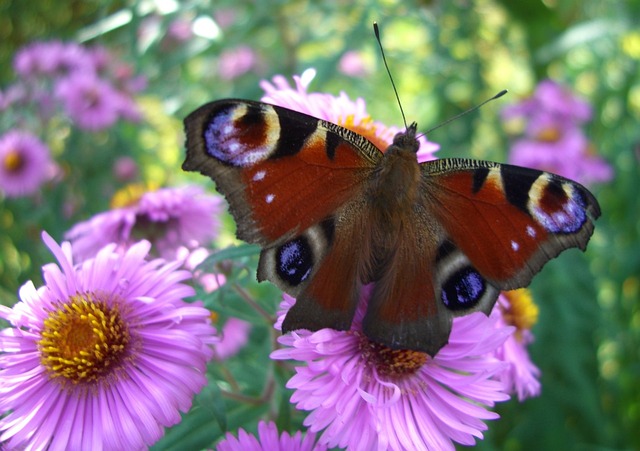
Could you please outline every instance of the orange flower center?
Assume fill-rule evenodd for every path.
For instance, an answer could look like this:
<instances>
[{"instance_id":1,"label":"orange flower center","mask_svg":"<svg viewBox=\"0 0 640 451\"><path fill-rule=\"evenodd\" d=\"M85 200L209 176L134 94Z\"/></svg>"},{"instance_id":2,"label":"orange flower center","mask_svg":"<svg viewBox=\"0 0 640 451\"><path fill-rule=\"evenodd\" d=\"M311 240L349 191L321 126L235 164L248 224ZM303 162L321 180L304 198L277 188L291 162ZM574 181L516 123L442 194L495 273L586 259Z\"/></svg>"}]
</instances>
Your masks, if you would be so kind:
<instances>
[{"instance_id":1,"label":"orange flower center","mask_svg":"<svg viewBox=\"0 0 640 451\"><path fill-rule=\"evenodd\" d=\"M338 120L338 124L365 137L375 145L379 149L383 151L388 148L391 143L379 137L376 133L377 129L373 121L369 115L356 124L354 115L348 115L346 118Z\"/></svg>"},{"instance_id":2,"label":"orange flower center","mask_svg":"<svg viewBox=\"0 0 640 451\"><path fill-rule=\"evenodd\" d=\"M93 293L84 293L70 297L68 302L59 304L56 310L50 312L44 324L38 344L41 362L46 369L50 377L64 383L78 384L97 381L109 374L120 365L131 342L130 334L117 303L111 305L96 299Z\"/></svg>"},{"instance_id":3,"label":"orange flower center","mask_svg":"<svg viewBox=\"0 0 640 451\"><path fill-rule=\"evenodd\" d=\"M536 136L538 140L545 142L557 142L562 136L561 132L558 128L554 127L547 127L542 129L538 132Z\"/></svg>"},{"instance_id":4,"label":"orange flower center","mask_svg":"<svg viewBox=\"0 0 640 451\"><path fill-rule=\"evenodd\" d=\"M3 163L4 168L9 172L18 172L24 167L25 161L21 153L15 150L13 150L6 154Z\"/></svg>"},{"instance_id":5,"label":"orange flower center","mask_svg":"<svg viewBox=\"0 0 640 451\"><path fill-rule=\"evenodd\" d=\"M415 373L427 362L428 356L426 353L405 349L392 349L379 343L373 342L363 336L360 343L360 350L363 356L368 363L376 368L378 374L382 376L391 377L399 377L411 375Z\"/></svg>"}]
</instances>

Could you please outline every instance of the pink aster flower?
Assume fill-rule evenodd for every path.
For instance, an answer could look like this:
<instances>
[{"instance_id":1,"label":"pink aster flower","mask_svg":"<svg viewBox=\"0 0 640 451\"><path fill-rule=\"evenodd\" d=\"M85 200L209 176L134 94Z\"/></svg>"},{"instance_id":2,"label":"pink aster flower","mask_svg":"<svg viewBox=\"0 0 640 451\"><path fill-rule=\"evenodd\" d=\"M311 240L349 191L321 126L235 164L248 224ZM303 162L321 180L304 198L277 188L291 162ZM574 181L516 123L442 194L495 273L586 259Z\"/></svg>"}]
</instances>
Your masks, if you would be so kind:
<instances>
[{"instance_id":1,"label":"pink aster flower","mask_svg":"<svg viewBox=\"0 0 640 451\"><path fill-rule=\"evenodd\" d=\"M513 142L509 157L509 163L549 171L586 184L609 181L613 176L613 170L604 160L595 154L582 128L582 124L591 118L591 108L588 103L574 95L567 89L549 79L540 83L531 97L504 109L503 116L508 125L523 122L524 128L520 137Z\"/></svg>"},{"instance_id":2,"label":"pink aster flower","mask_svg":"<svg viewBox=\"0 0 640 451\"><path fill-rule=\"evenodd\" d=\"M18 197L27 196L35 193L43 183L52 178L55 172L55 165L51 159L48 147L35 136L29 133L17 130L12 130L0 137L0 191L9 197Z\"/></svg>"},{"instance_id":3,"label":"pink aster flower","mask_svg":"<svg viewBox=\"0 0 640 451\"><path fill-rule=\"evenodd\" d=\"M354 51L348 51L342 55L339 61L338 66L339 71L348 76L353 77L363 77L369 74L370 70L366 64L365 60L363 58L361 53Z\"/></svg>"},{"instance_id":4,"label":"pink aster flower","mask_svg":"<svg viewBox=\"0 0 640 451\"><path fill-rule=\"evenodd\" d=\"M415 449L454 450L453 442L471 446L487 427L483 421L498 418L497 414L488 410L496 402L508 399L502 383L494 378L507 366L493 355L515 329L507 326L499 327L495 318L490 318L480 312L455 319L449 341L433 358L424 353L407 350L394 350L368 340L362 332L361 325L369 295L368 290L364 290L350 331L321 330L314 332L302 330L282 336L278 341L285 347L270 354L273 359L290 359L305 363L295 367L296 374L289 380L287 387L294 390L291 400L299 409L311 412L303 422L312 433L324 430L318 442L332 447L345 447L349 449ZM285 294L276 328L280 327L286 313L295 300Z\"/></svg>"},{"instance_id":5,"label":"pink aster flower","mask_svg":"<svg viewBox=\"0 0 640 451\"><path fill-rule=\"evenodd\" d=\"M505 118L523 116L528 117L541 113L550 114L559 119L566 119L576 124L580 124L589 121L592 115L592 109L589 103L576 95L567 88L554 81L549 79L545 79L538 84L532 96L515 105L507 106L502 113Z\"/></svg>"},{"instance_id":6,"label":"pink aster flower","mask_svg":"<svg viewBox=\"0 0 640 451\"><path fill-rule=\"evenodd\" d=\"M501 360L509 364L509 368L498 375L499 379L504 383L507 390L516 393L520 402L530 397L539 396L541 389L539 380L540 370L531 360L527 348L534 340L531 329L538 319L538 309L527 289L519 289L501 294L491 315L498 317L498 326L503 327L507 325L516 327L516 332L507 339L503 345L496 350L496 356Z\"/></svg>"},{"instance_id":7,"label":"pink aster flower","mask_svg":"<svg viewBox=\"0 0 640 451\"><path fill-rule=\"evenodd\" d=\"M230 317L227 320L222 327L220 341L214 345L215 355L215 359L220 361L225 360L235 355L247 344L251 330L251 324L248 322L238 318Z\"/></svg>"},{"instance_id":8,"label":"pink aster flower","mask_svg":"<svg viewBox=\"0 0 640 451\"><path fill-rule=\"evenodd\" d=\"M206 363L212 356L211 345L216 341L215 330L210 324L210 312L196 303L186 303L182 300L194 294L194 290L183 282L191 276L188 271L178 270L179 262L166 263L162 260L146 261L151 244L143 241L132 246L123 254L115 252L115 244L104 247L94 258L74 266L70 243L59 245L45 233L42 238L59 262L43 266L44 286L37 289L30 281L20 289L20 301L12 308L0 306L0 317L11 325L0 332L0 440L7 449L143 449L157 441L164 434L164 429L181 421L180 413L190 410L193 396L206 384Z\"/></svg>"},{"instance_id":9,"label":"pink aster flower","mask_svg":"<svg viewBox=\"0 0 640 451\"><path fill-rule=\"evenodd\" d=\"M237 48L225 51L220 55L218 65L218 72L221 78L225 80L232 80L245 74L255 68L258 62L257 56L253 49L247 46L241 46Z\"/></svg>"},{"instance_id":10,"label":"pink aster flower","mask_svg":"<svg viewBox=\"0 0 640 451\"><path fill-rule=\"evenodd\" d=\"M292 437L287 431L279 434L276 425L272 422L266 423L262 420L258 425L258 437L247 433L243 428L239 429L237 438L228 432L225 437L216 447L217 451L323 451L327 449L326 446L315 443L315 434L311 433L307 433L303 438L300 431L296 432Z\"/></svg>"},{"instance_id":11,"label":"pink aster flower","mask_svg":"<svg viewBox=\"0 0 640 451\"><path fill-rule=\"evenodd\" d=\"M39 41L22 47L16 54L13 64L16 73L22 77L29 78L46 76L46 77L66 75L74 71L89 71L93 70L93 62L89 54L83 46L74 42L68 43L57 41Z\"/></svg>"},{"instance_id":12,"label":"pink aster flower","mask_svg":"<svg viewBox=\"0 0 640 451\"><path fill-rule=\"evenodd\" d=\"M120 182L129 182L137 178L139 174L139 170L137 162L131 157L127 156L121 156L116 159L113 165L112 169L112 173L116 179Z\"/></svg>"},{"instance_id":13,"label":"pink aster flower","mask_svg":"<svg viewBox=\"0 0 640 451\"><path fill-rule=\"evenodd\" d=\"M121 200L117 195L114 204L121 206L96 215L88 220L77 224L66 233L66 238L72 242L76 258L83 259L91 257L102 247L108 243L114 242L122 249L126 249L139 238L145 238L152 242L157 253L166 258L174 258L178 250L183 246L194 249L200 244L206 244L218 235L219 225L218 217L222 210L222 200L217 196L207 195L200 186L186 186L175 188L167 188L126 195L127 199Z\"/></svg>"},{"instance_id":14,"label":"pink aster flower","mask_svg":"<svg viewBox=\"0 0 640 451\"><path fill-rule=\"evenodd\" d=\"M96 131L111 127L118 120L123 104L122 94L115 90L111 84L91 73L78 72L59 80L56 86L56 95L62 102L69 117L81 128L92 131Z\"/></svg>"},{"instance_id":15,"label":"pink aster flower","mask_svg":"<svg viewBox=\"0 0 640 451\"><path fill-rule=\"evenodd\" d=\"M315 75L315 71L310 70L301 76L294 76L295 89L291 87L286 79L282 76L274 76L273 83L263 80L260 84L265 93L261 100L265 102L284 107L335 123L363 135L383 151L392 143L393 137L402 130L397 127L389 127L379 122L373 121L367 112L364 99L360 98L353 101L343 92L337 97L329 94L313 92L307 92L308 85ZM433 153L439 148L438 144L427 141L422 135L419 139L420 147L418 154L418 161L421 162L434 159Z\"/></svg>"}]
</instances>

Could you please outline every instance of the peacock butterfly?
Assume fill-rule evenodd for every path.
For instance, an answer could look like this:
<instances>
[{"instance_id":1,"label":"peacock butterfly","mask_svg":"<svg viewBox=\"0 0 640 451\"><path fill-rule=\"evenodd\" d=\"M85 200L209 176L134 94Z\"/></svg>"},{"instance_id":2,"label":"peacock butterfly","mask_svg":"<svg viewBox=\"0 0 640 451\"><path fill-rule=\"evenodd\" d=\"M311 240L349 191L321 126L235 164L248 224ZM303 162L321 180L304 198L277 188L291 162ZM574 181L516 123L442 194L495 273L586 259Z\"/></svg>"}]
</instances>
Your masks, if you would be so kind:
<instances>
[{"instance_id":1,"label":"peacock butterfly","mask_svg":"<svg viewBox=\"0 0 640 451\"><path fill-rule=\"evenodd\" d=\"M587 189L575 182L550 173L498 163L454 158L417 163L416 122L397 135L387 150L379 149L364 137L341 126L281 107L247 100L226 99L208 103L185 118L187 155L182 167L211 177L225 196L237 225L237 238L262 246L258 269L258 281L268 280L298 299L281 326L284 332L300 329L350 329L362 285L374 282L362 329L370 339L396 349L412 349L435 355L447 342L454 317L480 311L489 314L501 290L525 287L546 262L571 246L585 249L601 211L597 201Z\"/></svg>"}]
</instances>

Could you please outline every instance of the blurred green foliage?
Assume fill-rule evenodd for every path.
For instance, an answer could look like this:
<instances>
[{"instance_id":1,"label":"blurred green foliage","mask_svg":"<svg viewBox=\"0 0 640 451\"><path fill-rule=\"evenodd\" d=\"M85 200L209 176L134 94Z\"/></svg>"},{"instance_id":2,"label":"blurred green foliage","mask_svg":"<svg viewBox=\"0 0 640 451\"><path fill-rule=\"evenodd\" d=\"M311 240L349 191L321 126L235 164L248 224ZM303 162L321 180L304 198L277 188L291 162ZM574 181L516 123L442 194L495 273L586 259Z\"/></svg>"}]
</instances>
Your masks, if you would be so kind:
<instances>
[{"instance_id":1,"label":"blurred green foliage","mask_svg":"<svg viewBox=\"0 0 640 451\"><path fill-rule=\"evenodd\" d=\"M123 125L92 136L71 131L67 123L43 132L66 175L36 199L0 200L0 300L9 305L15 302L18 287L28 279L39 280L40 265L51 258L43 253L39 233L44 228L58 240L76 222L108 208L109 198L119 187L110 170L117 155L131 155L141 164L141 180L162 185L188 181L206 183L205 179L180 172L182 152L179 119L205 101L226 97L260 98L259 80L278 74L290 76L311 67L318 69L311 90L363 97L373 118L392 125L402 121L370 27L375 19L381 26L383 42L408 121L416 120L425 130L507 87L511 94L434 132L429 138L443 146L439 156L459 156L505 161L509 144L498 114L501 107L529 94L537 82L548 76L573 88L592 103L596 115L587 129L595 150L614 166L616 175L611 183L593 188L604 210L586 254L570 250L548 265L531 285L541 310L531 354L542 371L542 396L520 403L514 400L496 407L502 418L491 423L479 449L524 450L557 449L640 449L640 197L638 193L640 145L640 1L557 0L518 2L503 0L315 2L309 0L157 1L0 1L0 82L3 88L14 80L10 62L17 48L35 39L66 39L105 45L150 79L144 99L145 120L137 125ZM189 449L207 448L223 431L255 425L259 416L270 415L283 427L300 427L300 417L283 408L290 394L282 390L284 375L268 361L270 324L257 316L234 291L222 291L215 303L222 316L232 314L258 322L248 347L224 368L212 363L211 384L197 399L194 409L155 448L168 450L187 443ZM255 254L237 261L231 273L272 314L280 296L271 286L254 284ZM246 45L256 52L258 61L247 73L227 80L219 72L222 53ZM368 75L353 78L336 70L341 56L348 50L360 52ZM191 24L198 33L183 41L169 38L167 31L177 20ZM246 390L247 399L220 398L234 384ZM255 403L265 395L269 403Z\"/></svg>"}]
</instances>

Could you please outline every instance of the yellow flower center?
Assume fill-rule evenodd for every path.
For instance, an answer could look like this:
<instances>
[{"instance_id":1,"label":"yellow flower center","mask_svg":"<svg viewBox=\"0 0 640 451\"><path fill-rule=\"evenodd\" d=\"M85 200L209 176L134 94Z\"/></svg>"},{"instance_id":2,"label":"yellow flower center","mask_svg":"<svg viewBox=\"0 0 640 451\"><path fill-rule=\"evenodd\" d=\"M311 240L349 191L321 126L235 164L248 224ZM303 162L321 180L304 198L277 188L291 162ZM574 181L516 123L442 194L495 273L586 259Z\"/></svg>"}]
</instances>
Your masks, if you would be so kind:
<instances>
[{"instance_id":1,"label":"yellow flower center","mask_svg":"<svg viewBox=\"0 0 640 451\"><path fill-rule=\"evenodd\" d=\"M15 150L12 150L6 154L3 163L3 165L7 172L17 172L21 170L24 165L25 161L21 153Z\"/></svg>"},{"instance_id":2,"label":"yellow flower center","mask_svg":"<svg viewBox=\"0 0 640 451\"><path fill-rule=\"evenodd\" d=\"M142 196L149 190L148 187L142 184L130 184L117 191L113 196L110 202L110 208L114 209L117 208L124 208L135 205L139 202Z\"/></svg>"},{"instance_id":3,"label":"yellow flower center","mask_svg":"<svg viewBox=\"0 0 640 451\"><path fill-rule=\"evenodd\" d=\"M70 297L67 302L59 304L56 310L50 312L44 324L38 344L41 362L51 377L63 383L77 384L97 381L112 373L119 367L131 342L131 337L117 302L109 305L91 293L83 293Z\"/></svg>"},{"instance_id":4,"label":"yellow flower center","mask_svg":"<svg viewBox=\"0 0 640 451\"><path fill-rule=\"evenodd\" d=\"M536 324L539 313L539 309L533 299L529 290L523 288L503 293L509 304L509 307L502 307L503 316L508 325L516 326L516 338L520 341L523 331L529 330Z\"/></svg>"},{"instance_id":5,"label":"yellow flower center","mask_svg":"<svg viewBox=\"0 0 640 451\"><path fill-rule=\"evenodd\" d=\"M392 349L379 343L373 342L362 335L360 343L360 350L365 360L371 365L375 367L379 375L389 377L398 377L411 375L415 373L427 362L428 356L426 353L404 349Z\"/></svg>"},{"instance_id":6,"label":"yellow flower center","mask_svg":"<svg viewBox=\"0 0 640 451\"><path fill-rule=\"evenodd\" d=\"M377 130L373 120L368 116L360 120L360 122L356 124L354 115L349 115L345 118L338 118L338 124L365 137L375 145L378 149L385 150L391 143L386 141L375 134Z\"/></svg>"}]
</instances>

